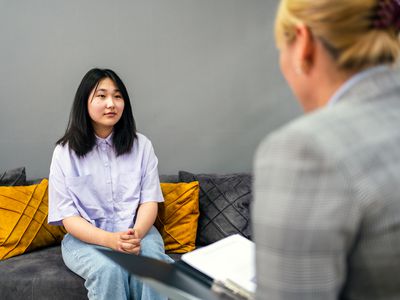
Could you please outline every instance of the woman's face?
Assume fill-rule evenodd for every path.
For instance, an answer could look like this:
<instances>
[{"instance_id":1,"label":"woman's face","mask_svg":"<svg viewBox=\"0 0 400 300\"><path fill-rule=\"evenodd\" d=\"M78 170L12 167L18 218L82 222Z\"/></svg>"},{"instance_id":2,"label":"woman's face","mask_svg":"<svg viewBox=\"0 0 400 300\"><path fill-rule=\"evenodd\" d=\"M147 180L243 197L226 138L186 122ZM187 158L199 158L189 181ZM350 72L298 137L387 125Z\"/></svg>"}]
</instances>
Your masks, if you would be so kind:
<instances>
[{"instance_id":1,"label":"woman's face","mask_svg":"<svg viewBox=\"0 0 400 300\"><path fill-rule=\"evenodd\" d=\"M290 45L287 44L283 42L279 49L280 59L280 68L282 73L290 87L292 87L294 79L295 79L295 75L293 71L293 67L292 63L293 53L292 53Z\"/></svg>"},{"instance_id":2,"label":"woman's face","mask_svg":"<svg viewBox=\"0 0 400 300\"><path fill-rule=\"evenodd\" d=\"M91 93L88 100L88 111L96 135L102 138L106 138L112 131L114 126L121 118L124 108L124 100L120 91L114 82L109 78L104 78L99 83L97 87Z\"/></svg>"}]
</instances>

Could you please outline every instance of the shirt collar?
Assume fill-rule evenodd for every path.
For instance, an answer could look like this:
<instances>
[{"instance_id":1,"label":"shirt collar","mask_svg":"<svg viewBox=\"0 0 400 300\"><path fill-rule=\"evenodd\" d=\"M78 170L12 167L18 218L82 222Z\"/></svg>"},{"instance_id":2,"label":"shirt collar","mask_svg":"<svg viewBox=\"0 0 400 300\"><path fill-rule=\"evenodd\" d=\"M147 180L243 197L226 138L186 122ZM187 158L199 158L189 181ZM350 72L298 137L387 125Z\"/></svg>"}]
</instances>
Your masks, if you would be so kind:
<instances>
[{"instance_id":1,"label":"shirt collar","mask_svg":"<svg viewBox=\"0 0 400 300\"><path fill-rule=\"evenodd\" d=\"M333 95L328 102L327 107L337 104L344 95L346 93L353 87L358 83L368 77L376 73L382 72L388 70L390 66L384 65L379 65L381 66L377 66L369 68L358 73L354 75L343 84Z\"/></svg>"},{"instance_id":2,"label":"shirt collar","mask_svg":"<svg viewBox=\"0 0 400 300\"><path fill-rule=\"evenodd\" d=\"M106 144L110 146L112 146L112 141L113 131L110 135L105 138L97 137L99 136L95 135L96 139L96 143L97 145Z\"/></svg>"}]
</instances>

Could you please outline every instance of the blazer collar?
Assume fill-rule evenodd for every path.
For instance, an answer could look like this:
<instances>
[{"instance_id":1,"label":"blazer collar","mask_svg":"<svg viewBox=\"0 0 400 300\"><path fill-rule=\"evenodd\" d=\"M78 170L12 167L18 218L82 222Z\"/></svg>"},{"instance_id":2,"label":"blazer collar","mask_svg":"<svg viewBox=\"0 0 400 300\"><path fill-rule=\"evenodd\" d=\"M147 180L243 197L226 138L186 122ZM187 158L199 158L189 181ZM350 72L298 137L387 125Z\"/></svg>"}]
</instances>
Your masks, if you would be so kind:
<instances>
[{"instance_id":1,"label":"blazer collar","mask_svg":"<svg viewBox=\"0 0 400 300\"><path fill-rule=\"evenodd\" d=\"M400 93L400 69L395 67L385 66L372 68L357 74L350 79L333 95L328 104L330 106L343 101L363 101L366 99L380 98L380 95L387 93Z\"/></svg>"}]
</instances>

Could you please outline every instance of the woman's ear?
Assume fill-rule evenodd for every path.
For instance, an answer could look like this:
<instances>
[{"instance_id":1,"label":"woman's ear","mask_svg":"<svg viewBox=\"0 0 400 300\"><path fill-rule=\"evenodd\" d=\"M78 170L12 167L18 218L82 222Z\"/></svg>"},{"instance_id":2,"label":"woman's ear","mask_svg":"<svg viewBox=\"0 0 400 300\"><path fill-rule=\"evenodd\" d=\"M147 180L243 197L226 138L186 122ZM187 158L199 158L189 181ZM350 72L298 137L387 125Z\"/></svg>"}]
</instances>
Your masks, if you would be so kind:
<instances>
[{"instance_id":1,"label":"woman's ear","mask_svg":"<svg viewBox=\"0 0 400 300\"><path fill-rule=\"evenodd\" d=\"M306 25L303 24L296 26L296 48L295 52L296 68L300 70L302 74L307 74L313 65L315 52L315 41L311 32L309 28Z\"/></svg>"}]
</instances>

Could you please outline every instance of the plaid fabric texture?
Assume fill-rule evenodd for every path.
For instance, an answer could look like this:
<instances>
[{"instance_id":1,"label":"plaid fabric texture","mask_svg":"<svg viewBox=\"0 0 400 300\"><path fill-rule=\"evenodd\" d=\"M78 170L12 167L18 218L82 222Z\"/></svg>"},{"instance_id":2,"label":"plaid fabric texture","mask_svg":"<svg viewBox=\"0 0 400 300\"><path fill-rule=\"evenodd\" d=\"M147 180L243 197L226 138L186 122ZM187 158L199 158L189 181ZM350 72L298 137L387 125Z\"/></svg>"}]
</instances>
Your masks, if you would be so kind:
<instances>
[{"instance_id":1,"label":"plaid fabric texture","mask_svg":"<svg viewBox=\"0 0 400 300\"><path fill-rule=\"evenodd\" d=\"M336 105L302 117L269 136L259 147L255 158L254 203L252 213L256 246L256 265L258 286L257 299L285 299L289 300L336 299L400 299L400 198L400 72L393 70L386 70L361 81L342 97Z\"/></svg>"}]
</instances>

